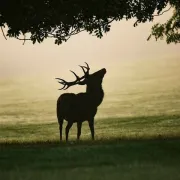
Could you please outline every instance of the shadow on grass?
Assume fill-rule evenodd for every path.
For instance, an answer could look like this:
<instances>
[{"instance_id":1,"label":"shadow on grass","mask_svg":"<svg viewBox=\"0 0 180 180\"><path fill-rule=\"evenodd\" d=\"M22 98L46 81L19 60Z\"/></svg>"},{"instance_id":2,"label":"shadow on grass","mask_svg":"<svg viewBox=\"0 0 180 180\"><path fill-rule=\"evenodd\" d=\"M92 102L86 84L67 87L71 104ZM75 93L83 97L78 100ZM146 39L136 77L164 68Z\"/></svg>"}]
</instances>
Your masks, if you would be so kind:
<instances>
[{"instance_id":1,"label":"shadow on grass","mask_svg":"<svg viewBox=\"0 0 180 180\"><path fill-rule=\"evenodd\" d=\"M119 167L123 168L134 167L139 167L141 170L141 167L156 166L168 166L170 164L179 168L180 153L180 139L171 138L167 139L151 139L147 140L143 139L121 139L116 138L112 139L103 139L95 141L84 141L78 142L72 141L68 143L55 141L47 142L49 141L43 141L28 143L21 143L15 142L7 144L1 144L0 149L0 169L5 171L9 170L18 169L23 172L27 170L37 170L50 171L55 170L62 171L66 169L80 169L77 171L81 172L81 169L86 168L92 168L97 169L107 167Z\"/></svg>"},{"instance_id":2,"label":"shadow on grass","mask_svg":"<svg viewBox=\"0 0 180 180\"><path fill-rule=\"evenodd\" d=\"M0 147L42 147L65 147L92 146L106 146L122 144L129 144L140 143L144 144L151 143L156 143L166 142L171 142L180 141L180 135L176 136L175 137L174 135L165 137L163 136L138 138L134 137L128 138L129 137L125 137L117 138L119 137L113 138L103 138L92 141L93 140L79 140L81 141L74 140L66 142L67 141L61 141L61 142L57 140L45 141L32 141L28 142L24 141L16 141L0 142Z\"/></svg>"}]
</instances>

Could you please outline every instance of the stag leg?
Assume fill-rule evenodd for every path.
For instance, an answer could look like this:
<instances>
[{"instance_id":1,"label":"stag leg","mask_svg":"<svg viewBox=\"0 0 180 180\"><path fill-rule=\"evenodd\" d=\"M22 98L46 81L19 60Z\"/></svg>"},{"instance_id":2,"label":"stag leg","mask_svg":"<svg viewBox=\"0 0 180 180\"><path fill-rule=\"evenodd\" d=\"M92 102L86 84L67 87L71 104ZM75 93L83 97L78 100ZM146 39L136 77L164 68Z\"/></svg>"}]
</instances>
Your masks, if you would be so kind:
<instances>
[{"instance_id":1,"label":"stag leg","mask_svg":"<svg viewBox=\"0 0 180 180\"><path fill-rule=\"evenodd\" d=\"M94 118L88 121L91 133L92 139L93 141L94 139Z\"/></svg>"},{"instance_id":2,"label":"stag leg","mask_svg":"<svg viewBox=\"0 0 180 180\"><path fill-rule=\"evenodd\" d=\"M68 137L69 131L73 124L73 122L68 122L67 126L66 127L66 131L65 129L66 133L65 131L66 135L66 141L68 141Z\"/></svg>"},{"instance_id":3,"label":"stag leg","mask_svg":"<svg viewBox=\"0 0 180 180\"><path fill-rule=\"evenodd\" d=\"M59 122L59 129L60 137L60 141L62 141L62 132L63 124L63 120Z\"/></svg>"},{"instance_id":4,"label":"stag leg","mask_svg":"<svg viewBox=\"0 0 180 180\"><path fill-rule=\"evenodd\" d=\"M79 140L81 135L81 132L82 122L77 122L77 140Z\"/></svg>"}]
</instances>

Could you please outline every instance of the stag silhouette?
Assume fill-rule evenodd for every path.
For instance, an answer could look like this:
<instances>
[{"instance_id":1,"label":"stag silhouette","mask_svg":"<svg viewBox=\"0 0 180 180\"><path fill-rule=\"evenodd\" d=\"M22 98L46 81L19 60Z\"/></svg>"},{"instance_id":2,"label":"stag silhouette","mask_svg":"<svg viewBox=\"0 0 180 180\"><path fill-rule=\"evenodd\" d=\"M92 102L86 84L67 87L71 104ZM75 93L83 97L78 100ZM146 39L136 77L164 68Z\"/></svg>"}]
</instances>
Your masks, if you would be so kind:
<instances>
[{"instance_id":1,"label":"stag silhouette","mask_svg":"<svg viewBox=\"0 0 180 180\"><path fill-rule=\"evenodd\" d=\"M60 141L62 140L62 135L63 121L65 120L68 122L65 131L66 137L66 141L68 141L68 137L69 131L73 124L73 123L77 123L77 140L79 140L80 139L82 123L85 121L88 121L89 126L91 133L92 138L94 141L94 118L97 112L97 110L98 106L102 103L104 96L104 92L102 86L102 84L103 78L106 73L106 69L104 68L92 74L89 74L89 69L90 71L89 65L86 63L87 66L80 66L85 74L81 77L79 77L75 72L71 71L75 76L77 80L70 82L68 82L60 78L55 78L61 81L58 82L64 86L59 90L65 89L64 90L69 88L70 86L77 85L87 85L86 90L86 92L82 93L75 94L73 93L65 93L61 95L60 96L57 101L57 116L59 125Z\"/></svg>"}]
</instances>

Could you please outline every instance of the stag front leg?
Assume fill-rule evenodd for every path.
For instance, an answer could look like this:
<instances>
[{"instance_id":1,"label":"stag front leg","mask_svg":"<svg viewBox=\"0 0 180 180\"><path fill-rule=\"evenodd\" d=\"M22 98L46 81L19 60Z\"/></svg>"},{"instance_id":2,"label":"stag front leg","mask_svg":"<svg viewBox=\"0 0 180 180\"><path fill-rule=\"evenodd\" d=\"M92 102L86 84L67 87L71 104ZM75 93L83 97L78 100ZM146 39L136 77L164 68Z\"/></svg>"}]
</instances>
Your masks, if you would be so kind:
<instances>
[{"instance_id":1,"label":"stag front leg","mask_svg":"<svg viewBox=\"0 0 180 180\"><path fill-rule=\"evenodd\" d=\"M89 127L91 132L92 140L94 140L94 118L89 120L88 119Z\"/></svg>"},{"instance_id":2,"label":"stag front leg","mask_svg":"<svg viewBox=\"0 0 180 180\"><path fill-rule=\"evenodd\" d=\"M81 135L81 132L82 122L77 122L77 140L79 140Z\"/></svg>"},{"instance_id":3,"label":"stag front leg","mask_svg":"<svg viewBox=\"0 0 180 180\"><path fill-rule=\"evenodd\" d=\"M67 126L66 127L65 134L66 132L66 141L68 141L68 137L69 131L73 124L73 122L68 122Z\"/></svg>"}]
</instances>

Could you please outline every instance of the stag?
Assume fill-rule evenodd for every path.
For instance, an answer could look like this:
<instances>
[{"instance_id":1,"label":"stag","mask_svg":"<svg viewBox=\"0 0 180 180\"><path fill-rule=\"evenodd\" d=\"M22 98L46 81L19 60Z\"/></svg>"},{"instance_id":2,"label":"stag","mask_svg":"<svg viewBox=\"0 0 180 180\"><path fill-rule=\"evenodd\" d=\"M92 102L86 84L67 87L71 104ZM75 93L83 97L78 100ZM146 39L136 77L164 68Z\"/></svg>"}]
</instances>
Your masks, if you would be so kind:
<instances>
[{"instance_id":1,"label":"stag","mask_svg":"<svg viewBox=\"0 0 180 180\"><path fill-rule=\"evenodd\" d=\"M62 140L62 135L63 121L65 120L67 121L67 125L65 130L66 140L67 141L68 141L68 137L69 131L73 124L73 123L77 123L77 140L79 140L80 139L82 123L85 121L88 121L89 127L91 132L92 140L94 140L94 118L97 112L97 110L98 106L102 103L104 96L104 92L102 86L102 84L103 78L106 73L106 69L104 68L92 74L89 74L90 69L88 64L86 62L86 66L80 66L85 74L81 77L79 77L75 72L71 71L74 75L76 77L76 81L68 82L63 79L59 78L57 78L59 83L63 85L63 86L60 90L64 89L63 90L67 89L71 86L78 85L86 85L86 92L82 93L75 94L73 93L65 93L61 95L60 96L57 101L57 116L59 125L60 141Z\"/></svg>"}]
</instances>

